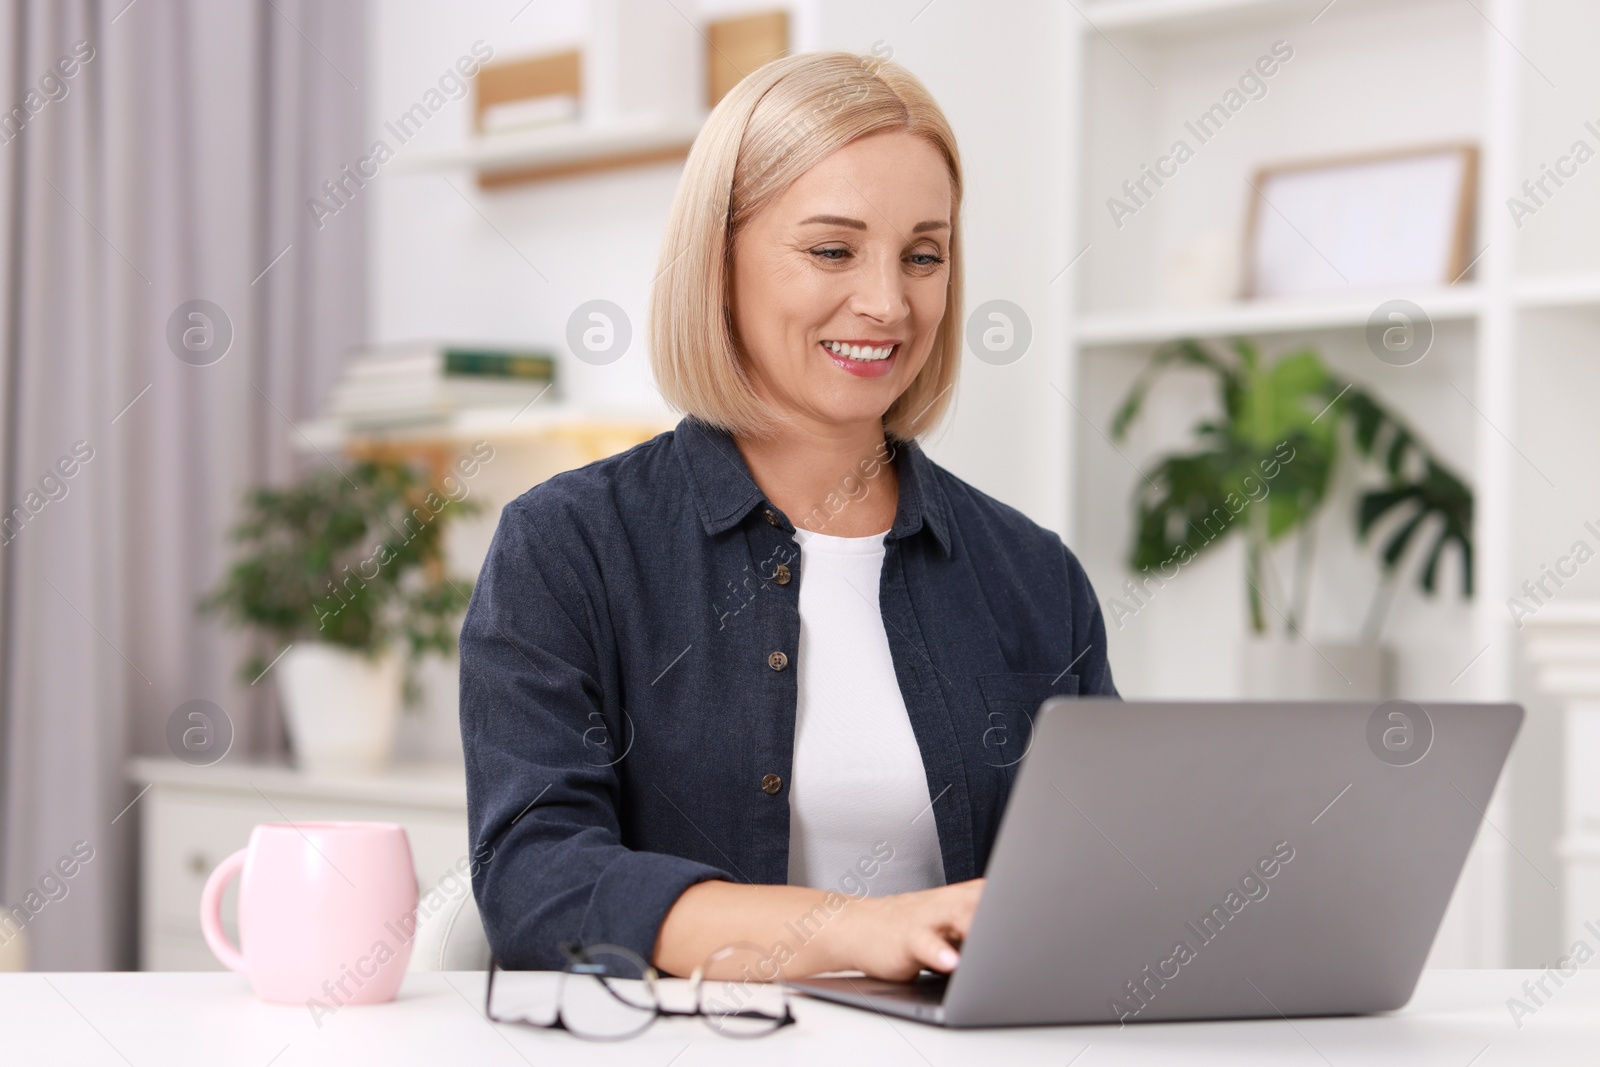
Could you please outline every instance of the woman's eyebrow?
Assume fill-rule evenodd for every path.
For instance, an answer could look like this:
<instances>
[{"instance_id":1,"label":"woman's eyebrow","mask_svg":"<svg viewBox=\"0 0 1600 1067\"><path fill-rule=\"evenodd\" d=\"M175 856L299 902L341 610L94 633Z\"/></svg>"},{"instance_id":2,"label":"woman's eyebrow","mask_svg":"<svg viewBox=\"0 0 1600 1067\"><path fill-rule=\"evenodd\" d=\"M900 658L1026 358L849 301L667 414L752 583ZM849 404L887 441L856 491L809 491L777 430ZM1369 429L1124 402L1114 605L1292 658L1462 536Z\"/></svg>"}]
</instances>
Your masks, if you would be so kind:
<instances>
[{"instance_id":1,"label":"woman's eyebrow","mask_svg":"<svg viewBox=\"0 0 1600 1067\"><path fill-rule=\"evenodd\" d=\"M799 225L824 224L849 227L854 229L863 230L867 229L867 224L863 221L835 215L816 215L802 221Z\"/></svg>"},{"instance_id":2,"label":"woman's eyebrow","mask_svg":"<svg viewBox=\"0 0 1600 1067\"><path fill-rule=\"evenodd\" d=\"M859 230L867 230L867 225L864 221L836 215L816 215L801 221L799 225L821 224L841 226ZM912 233L920 233L937 229L949 229L949 223L941 220L927 220L916 224L912 229Z\"/></svg>"}]
</instances>

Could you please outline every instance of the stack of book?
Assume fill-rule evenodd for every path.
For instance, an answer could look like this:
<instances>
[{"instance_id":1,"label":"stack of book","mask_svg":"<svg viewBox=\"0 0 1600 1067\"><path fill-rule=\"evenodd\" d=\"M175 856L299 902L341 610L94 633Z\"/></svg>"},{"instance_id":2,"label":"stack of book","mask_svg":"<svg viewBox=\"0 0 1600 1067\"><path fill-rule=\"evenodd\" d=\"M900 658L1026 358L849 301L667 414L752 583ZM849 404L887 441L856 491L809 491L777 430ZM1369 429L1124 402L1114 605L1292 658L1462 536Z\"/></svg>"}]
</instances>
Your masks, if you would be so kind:
<instances>
[{"instance_id":1,"label":"stack of book","mask_svg":"<svg viewBox=\"0 0 1600 1067\"><path fill-rule=\"evenodd\" d=\"M532 403L546 404L554 399L554 356L546 351L512 350L422 343L352 350L330 395L326 415L356 425L378 425L442 420L464 409L521 409Z\"/></svg>"}]
</instances>

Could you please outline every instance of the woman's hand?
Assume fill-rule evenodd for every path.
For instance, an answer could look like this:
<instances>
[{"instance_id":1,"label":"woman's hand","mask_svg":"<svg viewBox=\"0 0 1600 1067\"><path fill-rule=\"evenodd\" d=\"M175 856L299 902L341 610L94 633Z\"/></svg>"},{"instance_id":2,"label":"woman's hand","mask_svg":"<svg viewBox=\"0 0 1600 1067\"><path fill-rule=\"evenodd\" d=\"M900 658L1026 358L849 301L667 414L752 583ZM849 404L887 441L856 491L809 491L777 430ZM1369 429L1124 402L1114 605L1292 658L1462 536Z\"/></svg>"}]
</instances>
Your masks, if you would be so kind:
<instances>
[{"instance_id":1,"label":"woman's hand","mask_svg":"<svg viewBox=\"0 0 1600 1067\"><path fill-rule=\"evenodd\" d=\"M901 981L913 979L923 967L946 973L953 971L960 959L956 949L966 938L986 880L979 878L931 889L881 897L868 897L849 902L840 917L848 916L841 930L845 963L840 969L859 969L871 977Z\"/></svg>"},{"instance_id":2,"label":"woman's hand","mask_svg":"<svg viewBox=\"0 0 1600 1067\"><path fill-rule=\"evenodd\" d=\"M853 898L834 891L800 886L734 883L714 879L696 883L683 892L663 920L651 960L664 975L688 976L718 949L736 941L770 947L785 976L791 979L835 971L860 970L873 977L898 980L913 979L923 967L949 973L960 960L952 948L965 940L985 883L981 878L931 889L889 896ZM707 974L711 978L749 977L747 973L731 969L722 974L714 964ZM721 966L736 967L732 960L723 960Z\"/></svg>"}]
</instances>

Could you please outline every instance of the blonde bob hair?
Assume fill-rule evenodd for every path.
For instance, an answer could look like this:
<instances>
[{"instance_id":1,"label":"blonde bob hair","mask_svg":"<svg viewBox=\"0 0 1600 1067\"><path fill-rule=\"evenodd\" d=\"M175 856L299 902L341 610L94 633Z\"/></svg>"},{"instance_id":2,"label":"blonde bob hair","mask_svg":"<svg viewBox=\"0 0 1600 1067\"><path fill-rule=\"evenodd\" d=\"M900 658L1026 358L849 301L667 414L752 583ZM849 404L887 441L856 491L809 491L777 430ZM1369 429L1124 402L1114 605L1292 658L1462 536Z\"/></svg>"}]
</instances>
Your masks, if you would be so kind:
<instances>
[{"instance_id":1,"label":"blonde bob hair","mask_svg":"<svg viewBox=\"0 0 1600 1067\"><path fill-rule=\"evenodd\" d=\"M823 158L859 137L886 131L904 131L925 139L943 155L951 181L952 207L946 307L926 365L883 415L886 434L910 441L938 424L949 405L961 357L962 244L960 239L961 167L952 129L930 94L910 72L892 61L845 52L802 53L768 63L741 80L716 106L691 147L668 221L649 307L650 360L661 393L672 407L736 435L769 436L783 424L782 415L755 393L746 360L737 343L729 300L733 246L741 227Z\"/></svg>"}]
</instances>

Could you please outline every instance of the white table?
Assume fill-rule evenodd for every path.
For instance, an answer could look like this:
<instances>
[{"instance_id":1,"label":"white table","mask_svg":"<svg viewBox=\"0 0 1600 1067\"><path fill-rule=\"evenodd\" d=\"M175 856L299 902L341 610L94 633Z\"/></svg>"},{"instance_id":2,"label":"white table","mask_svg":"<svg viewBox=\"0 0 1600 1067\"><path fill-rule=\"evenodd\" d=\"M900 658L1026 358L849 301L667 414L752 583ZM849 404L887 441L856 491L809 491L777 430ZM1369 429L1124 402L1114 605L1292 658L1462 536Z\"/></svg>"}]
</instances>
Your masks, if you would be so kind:
<instances>
[{"instance_id":1,"label":"white table","mask_svg":"<svg viewBox=\"0 0 1600 1067\"><path fill-rule=\"evenodd\" d=\"M584 1042L564 1033L494 1025L481 1017L482 974L463 972L413 972L392 1004L342 1009L317 1026L307 1009L258 1003L241 977L226 973L73 973L0 975L0 1063L120 1067L295 1067L306 1064L519 1067L526 1064L636 1064L658 1067L722 1064L944 1067L1025 1064L1083 1067L1140 1064L1396 1065L1454 1067L1600 1063L1600 972L1581 972L1517 1028L1505 1004L1536 971L1427 971L1410 1005L1396 1013L1369 1017L1259 1021L950 1031L796 996L797 1025L754 1041L723 1037L694 1019L661 1019L641 1036L616 1044Z\"/></svg>"}]
</instances>

